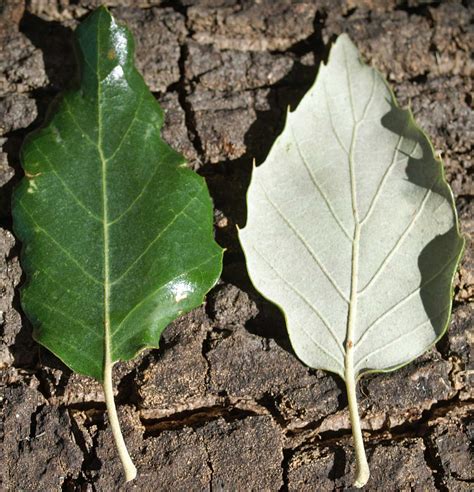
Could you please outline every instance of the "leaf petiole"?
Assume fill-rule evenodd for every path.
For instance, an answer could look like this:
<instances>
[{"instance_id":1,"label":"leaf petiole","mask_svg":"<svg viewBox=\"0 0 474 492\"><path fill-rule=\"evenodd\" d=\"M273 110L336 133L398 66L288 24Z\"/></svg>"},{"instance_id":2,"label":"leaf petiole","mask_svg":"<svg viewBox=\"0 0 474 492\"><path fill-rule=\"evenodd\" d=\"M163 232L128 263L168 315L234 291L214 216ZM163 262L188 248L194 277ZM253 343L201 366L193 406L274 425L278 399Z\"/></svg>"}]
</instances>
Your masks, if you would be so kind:
<instances>
[{"instance_id":1,"label":"leaf petiole","mask_svg":"<svg viewBox=\"0 0 474 492\"><path fill-rule=\"evenodd\" d=\"M361 428L357 402L356 387L356 380L354 372L353 353L354 349L351 343L346 347L345 368L345 381L347 393L350 418L356 458L356 474L354 486L361 489L367 482L370 476L370 472L366 456Z\"/></svg>"},{"instance_id":2,"label":"leaf petiole","mask_svg":"<svg viewBox=\"0 0 474 492\"><path fill-rule=\"evenodd\" d=\"M126 446L121 430L114 399L112 379L112 365L110 362L106 361L104 369L104 377L103 386L108 416L114 439L125 474L125 478L127 482L133 480L137 474L136 468L131 459Z\"/></svg>"}]
</instances>

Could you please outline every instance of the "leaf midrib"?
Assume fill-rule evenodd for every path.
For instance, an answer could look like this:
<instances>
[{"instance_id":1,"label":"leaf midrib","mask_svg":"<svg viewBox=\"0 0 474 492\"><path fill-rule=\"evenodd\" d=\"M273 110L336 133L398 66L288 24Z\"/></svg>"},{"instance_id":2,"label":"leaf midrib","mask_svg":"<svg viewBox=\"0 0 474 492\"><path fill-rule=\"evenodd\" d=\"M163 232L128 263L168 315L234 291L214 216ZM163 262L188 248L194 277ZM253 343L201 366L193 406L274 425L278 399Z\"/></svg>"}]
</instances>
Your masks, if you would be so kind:
<instances>
[{"instance_id":1,"label":"leaf midrib","mask_svg":"<svg viewBox=\"0 0 474 492\"><path fill-rule=\"evenodd\" d=\"M110 315L110 276L109 253L109 230L108 207L107 184L107 162L103 150L102 106L101 102L102 94L100 75L100 28L97 31L97 59L96 63L97 85L97 121L98 127L97 134L98 138L97 147L99 158L101 163L102 193L102 209L103 235L104 273L104 355L103 366L104 374L112 364L111 355Z\"/></svg>"},{"instance_id":2,"label":"leaf midrib","mask_svg":"<svg viewBox=\"0 0 474 492\"><path fill-rule=\"evenodd\" d=\"M345 378L354 378L354 339L355 321L357 313L358 287L359 249L360 241L361 225L357 203L357 190L354 165L354 150L356 143L359 126L366 116L367 113L373 99L376 79L372 70L372 85L370 95L360 118L357 120L352 91L352 84L350 71L345 48L343 47L344 60L346 68L346 75L353 126L350 146L348 156L349 171L351 188L351 201L354 224L354 230L352 242L351 272L350 289L350 297L347 318L345 348Z\"/></svg>"},{"instance_id":3,"label":"leaf midrib","mask_svg":"<svg viewBox=\"0 0 474 492\"><path fill-rule=\"evenodd\" d=\"M358 268L360 234L363 227L368 221L390 173L394 166L400 162L396 159L398 152L404 153L407 159L411 157L419 144L416 140L408 154L406 154L400 150L401 141L405 138L402 133L399 137L392 156L370 202L368 210L364 217L359 219L356 201L354 162L354 149L356 145L358 126L363 123L374 97L376 82L376 72L372 68L372 85L370 94L360 120L355 117L354 105L352 101L352 85L348 79L348 89L350 94L352 115L354 124L351 138L350 153L345 147L336 132L335 137L347 157L351 176L351 200L353 212L354 228L352 237L349 236L353 249L351 257L351 284L349 304L352 314L349 311L346 320L346 338L344 346L343 356L346 355L347 342L351 342L355 349L366 335L366 329L359 335L358 339L354 339L355 317L354 306L357 302L357 298L365 292L369 286L384 270L385 266L395 253L420 215L438 177L434 181L432 185L426 192L420 204L416 206L414 215L405 228L402 235L378 267L376 272L361 289L357 289L357 282L356 275ZM332 216L347 238L348 234L324 192L319 185L299 147L299 143L294 132L290 117L287 122L301 160L317 190L326 204ZM308 250L322 272L334 286L335 280L319 261L314 258L314 252L306 243L304 237L271 199L265 189L262 189L268 202ZM391 308L379 316L383 317L407 299L403 298L397 301ZM350 80L349 67L346 60L347 75ZM333 118L329 107L328 107L329 117ZM264 258L271 268L275 268ZM411 295L422 287L420 285ZM334 133L334 126L330 125ZM256 251L261 256L261 252ZM289 285L293 290L293 286Z\"/></svg>"}]
</instances>

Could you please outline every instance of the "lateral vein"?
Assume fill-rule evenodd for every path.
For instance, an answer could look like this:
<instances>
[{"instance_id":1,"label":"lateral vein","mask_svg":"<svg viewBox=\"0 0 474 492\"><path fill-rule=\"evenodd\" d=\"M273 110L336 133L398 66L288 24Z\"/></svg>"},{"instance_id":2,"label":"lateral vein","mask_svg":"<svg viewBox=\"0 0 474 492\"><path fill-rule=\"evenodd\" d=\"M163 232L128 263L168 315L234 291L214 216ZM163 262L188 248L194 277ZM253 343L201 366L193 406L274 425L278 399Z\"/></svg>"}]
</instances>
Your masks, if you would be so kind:
<instances>
[{"instance_id":1,"label":"lateral vein","mask_svg":"<svg viewBox=\"0 0 474 492\"><path fill-rule=\"evenodd\" d=\"M268 201L281 218L303 245L327 279L331 284L341 298L347 303L349 303L349 299L347 297L342 291L325 267L321 262L316 254L308 243L303 236L299 232L286 217L277 205L273 201L268 194L266 190L260 182L258 183L266 197Z\"/></svg>"},{"instance_id":2,"label":"lateral vein","mask_svg":"<svg viewBox=\"0 0 474 492\"><path fill-rule=\"evenodd\" d=\"M254 245L252 247L257 254L258 254L274 273L278 276L280 280L292 290L298 297L304 301L307 306L313 311L322 322L325 327L335 342L342 355L344 355L344 350L341 342L338 338L332 327L319 310L295 287L286 279L280 274L280 273ZM341 363L338 361L339 365Z\"/></svg>"}]
</instances>

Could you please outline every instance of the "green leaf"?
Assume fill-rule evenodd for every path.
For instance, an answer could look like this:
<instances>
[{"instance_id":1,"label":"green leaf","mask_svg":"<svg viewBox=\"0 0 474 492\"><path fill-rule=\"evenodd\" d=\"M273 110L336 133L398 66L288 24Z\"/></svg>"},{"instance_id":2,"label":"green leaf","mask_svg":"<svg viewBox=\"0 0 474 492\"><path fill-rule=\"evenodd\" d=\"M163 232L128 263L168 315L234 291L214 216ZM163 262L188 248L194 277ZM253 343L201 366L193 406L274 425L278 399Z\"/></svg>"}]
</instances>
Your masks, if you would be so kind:
<instances>
[{"instance_id":1,"label":"green leaf","mask_svg":"<svg viewBox=\"0 0 474 492\"><path fill-rule=\"evenodd\" d=\"M28 278L21 295L22 307L34 326L34 337L74 370L103 382L111 420L115 411L111 386L111 367L115 361L133 359L141 349L158 346L161 332L172 320L202 303L204 294L215 284L221 272L222 250L213 239L213 218L211 201L203 178L186 168L183 157L168 146L159 136L164 114L133 65L133 41L128 29L117 24L106 8L99 8L78 27L76 34L80 72L80 87L64 94L56 104L46 125L27 138L22 149L22 164L26 175L13 195L14 230L24 245L22 263Z\"/></svg>"},{"instance_id":2,"label":"green leaf","mask_svg":"<svg viewBox=\"0 0 474 492\"><path fill-rule=\"evenodd\" d=\"M332 48L328 64L321 67L316 81L294 112L288 114L286 125L263 164L254 169L248 193L248 221L240 236L252 282L262 294L280 306L285 315L292 345L299 358L309 366L334 372L345 379L358 461L356 486L362 486L369 478L356 402L355 383L358 377L370 371L389 371L404 365L424 352L444 334L450 317L453 279L463 248L451 192L444 178L442 165L425 134L417 127L410 111L400 109L381 75L360 61L358 51L346 35L341 35Z\"/></svg>"}]
</instances>

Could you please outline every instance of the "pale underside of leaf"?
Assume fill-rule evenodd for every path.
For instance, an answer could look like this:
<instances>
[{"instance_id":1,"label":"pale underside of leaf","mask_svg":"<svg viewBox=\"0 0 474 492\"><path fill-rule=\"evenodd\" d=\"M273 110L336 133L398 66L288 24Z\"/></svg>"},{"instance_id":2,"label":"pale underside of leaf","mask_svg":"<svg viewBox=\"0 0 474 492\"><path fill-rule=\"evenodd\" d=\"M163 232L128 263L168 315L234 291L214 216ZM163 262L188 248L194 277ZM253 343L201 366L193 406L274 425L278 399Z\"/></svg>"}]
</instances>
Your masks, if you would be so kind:
<instances>
[{"instance_id":1,"label":"pale underside of leaf","mask_svg":"<svg viewBox=\"0 0 474 492\"><path fill-rule=\"evenodd\" d=\"M308 365L332 371L344 377L346 346L349 340L354 352L355 373L371 370L389 370L412 360L438 339L445 330L450 313L452 279L462 248L450 191L443 177L442 164L435 157L428 139L414 122L410 112L398 108L390 90L379 73L361 62L356 49L346 36L341 36L332 49L329 64L320 68L317 80L295 111L288 114L285 129L273 146L265 162L254 169L248 193L248 221L240 235L251 278L262 294L280 306L286 317L290 338L297 354Z\"/></svg>"},{"instance_id":2,"label":"pale underside of leaf","mask_svg":"<svg viewBox=\"0 0 474 492\"><path fill-rule=\"evenodd\" d=\"M416 125L410 112L399 109L392 94L380 74L360 61L357 50L346 35L341 35L332 48L328 65L321 67L316 81L294 112L288 114L285 128L262 165L254 169L248 193L248 217L246 226L239 235L246 257L249 274L256 288L280 307L285 315L291 343L298 357L309 366L329 370L340 375L345 380L356 455L355 487L363 487L370 477L357 405L356 380L363 372L393 370L420 355L444 333L450 316L452 280L463 248L451 192L444 179L441 161L436 159L429 140Z\"/></svg>"}]
</instances>

